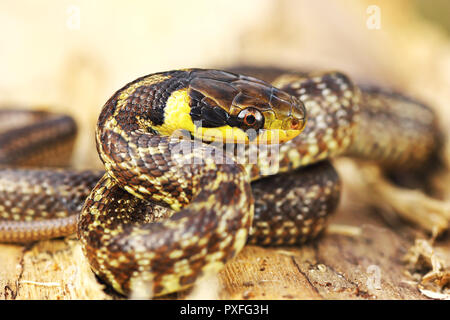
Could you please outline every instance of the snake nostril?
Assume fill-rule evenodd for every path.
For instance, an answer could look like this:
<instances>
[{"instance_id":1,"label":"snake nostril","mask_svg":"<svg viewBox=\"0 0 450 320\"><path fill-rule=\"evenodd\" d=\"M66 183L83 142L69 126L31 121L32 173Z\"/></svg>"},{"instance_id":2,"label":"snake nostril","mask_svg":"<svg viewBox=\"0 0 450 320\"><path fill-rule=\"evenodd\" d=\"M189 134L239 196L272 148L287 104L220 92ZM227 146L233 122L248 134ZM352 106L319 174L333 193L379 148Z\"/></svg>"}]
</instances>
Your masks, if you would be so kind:
<instances>
[{"instance_id":1,"label":"snake nostril","mask_svg":"<svg viewBox=\"0 0 450 320\"><path fill-rule=\"evenodd\" d=\"M296 119L292 119L291 122L291 129L296 130L300 129L301 125L300 126L300 121Z\"/></svg>"}]
</instances>

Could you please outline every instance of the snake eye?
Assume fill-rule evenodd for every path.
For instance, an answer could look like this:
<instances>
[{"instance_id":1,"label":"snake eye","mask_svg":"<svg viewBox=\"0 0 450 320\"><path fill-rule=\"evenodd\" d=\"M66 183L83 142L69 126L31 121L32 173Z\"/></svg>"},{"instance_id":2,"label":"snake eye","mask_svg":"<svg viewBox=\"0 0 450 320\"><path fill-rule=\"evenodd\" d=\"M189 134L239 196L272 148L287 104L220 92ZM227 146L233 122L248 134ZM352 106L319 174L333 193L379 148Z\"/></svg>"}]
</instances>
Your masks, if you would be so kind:
<instances>
[{"instance_id":1,"label":"snake eye","mask_svg":"<svg viewBox=\"0 0 450 320\"><path fill-rule=\"evenodd\" d=\"M244 130L252 128L257 130L262 128L264 124L264 117L260 111L255 108L249 107L239 112L238 117L237 115L238 120L241 124Z\"/></svg>"}]
</instances>

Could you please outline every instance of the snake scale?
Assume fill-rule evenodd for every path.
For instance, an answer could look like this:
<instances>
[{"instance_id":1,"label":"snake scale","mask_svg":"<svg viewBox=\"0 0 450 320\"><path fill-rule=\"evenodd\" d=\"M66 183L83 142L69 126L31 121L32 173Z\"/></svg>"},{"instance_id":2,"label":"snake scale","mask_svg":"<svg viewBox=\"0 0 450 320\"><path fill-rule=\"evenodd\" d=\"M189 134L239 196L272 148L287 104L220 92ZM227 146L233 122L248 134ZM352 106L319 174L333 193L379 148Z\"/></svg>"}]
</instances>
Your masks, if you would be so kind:
<instances>
[{"instance_id":1,"label":"snake scale","mask_svg":"<svg viewBox=\"0 0 450 320\"><path fill-rule=\"evenodd\" d=\"M339 156L350 156L376 162L383 167L398 170L412 170L422 167L438 146L437 119L429 107L401 94L371 86L356 86L345 74L338 72L295 72L266 68L240 68L229 71L198 69L188 69L157 73L142 77L125 85L107 101L100 114L96 132L97 149L106 171L75 170L50 167L67 165L77 129L71 117L44 112L4 110L0 111L0 242L24 242L63 236L77 231L85 255L95 273L120 293L127 294L145 284L154 295L163 295L189 287L202 275L219 270L248 243L264 245L287 245L300 244L317 236L325 228L327 218L339 204L340 180L329 159ZM41 165L51 168L34 168Z\"/></svg>"}]
</instances>

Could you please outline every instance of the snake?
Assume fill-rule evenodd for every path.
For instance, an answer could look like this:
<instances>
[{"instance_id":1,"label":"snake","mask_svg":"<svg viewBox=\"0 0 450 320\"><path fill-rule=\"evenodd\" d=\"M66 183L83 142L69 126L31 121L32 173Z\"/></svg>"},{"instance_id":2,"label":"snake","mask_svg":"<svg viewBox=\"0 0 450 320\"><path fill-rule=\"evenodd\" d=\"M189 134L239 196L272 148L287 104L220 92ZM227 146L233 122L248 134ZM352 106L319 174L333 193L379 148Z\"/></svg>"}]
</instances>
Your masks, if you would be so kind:
<instances>
[{"instance_id":1,"label":"snake","mask_svg":"<svg viewBox=\"0 0 450 320\"><path fill-rule=\"evenodd\" d=\"M78 127L70 116L43 111L0 109L0 242L21 243L64 236L77 232L83 252L95 274L120 294L128 295L145 286L155 297L190 288L205 275L218 272L249 243L264 246L300 245L319 236L326 227L328 218L338 207L342 181L331 161L340 155L373 162L387 170L412 172L423 167L439 146L437 117L430 107L397 91L370 84L356 84L344 73L337 71L296 71L258 67L239 67L226 70L210 69L184 69L155 73L138 78L115 92L102 108L96 127L96 147L105 170L75 170L68 165Z\"/></svg>"}]
</instances>

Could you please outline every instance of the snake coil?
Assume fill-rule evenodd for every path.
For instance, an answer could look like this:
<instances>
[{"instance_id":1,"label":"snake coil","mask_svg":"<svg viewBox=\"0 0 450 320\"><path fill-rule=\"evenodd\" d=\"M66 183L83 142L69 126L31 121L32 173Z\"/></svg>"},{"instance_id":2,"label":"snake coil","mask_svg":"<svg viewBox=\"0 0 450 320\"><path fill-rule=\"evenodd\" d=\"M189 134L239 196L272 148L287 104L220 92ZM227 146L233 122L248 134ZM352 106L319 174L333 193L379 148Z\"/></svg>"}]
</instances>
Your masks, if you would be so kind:
<instances>
[{"instance_id":1,"label":"snake coil","mask_svg":"<svg viewBox=\"0 0 450 320\"><path fill-rule=\"evenodd\" d=\"M338 72L308 73L242 68L238 72L254 75L258 78L217 70L189 69L158 73L139 78L120 89L105 104L98 120L96 136L97 149L107 172L82 171L59 169L25 169L20 167L44 164L59 166L65 164L77 129L71 118L42 112L23 112L7 110L0 111L0 162L3 166L0 177L0 242L22 242L70 234L77 228L84 252L96 274L122 293L128 294L143 285L149 287L154 295L162 295L189 287L203 274L218 271L249 242L264 245L299 244L318 235L325 227L327 218L339 202L340 179L328 159L342 155L372 160L387 168L414 169L424 164L437 147L436 118L428 107L402 95L373 87L358 87L345 75ZM246 155L258 150L254 161L241 161L239 149Z\"/></svg>"}]
</instances>

